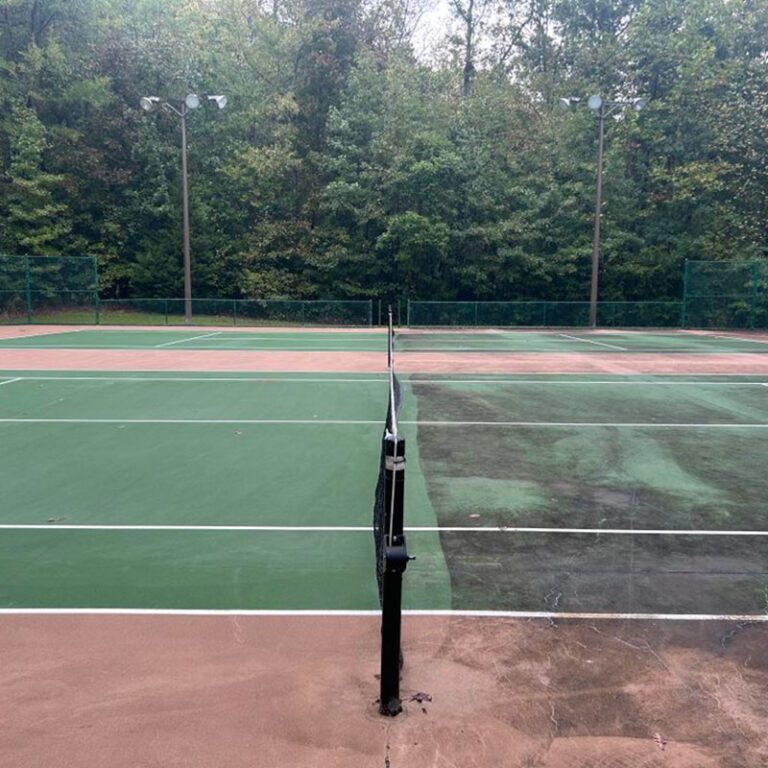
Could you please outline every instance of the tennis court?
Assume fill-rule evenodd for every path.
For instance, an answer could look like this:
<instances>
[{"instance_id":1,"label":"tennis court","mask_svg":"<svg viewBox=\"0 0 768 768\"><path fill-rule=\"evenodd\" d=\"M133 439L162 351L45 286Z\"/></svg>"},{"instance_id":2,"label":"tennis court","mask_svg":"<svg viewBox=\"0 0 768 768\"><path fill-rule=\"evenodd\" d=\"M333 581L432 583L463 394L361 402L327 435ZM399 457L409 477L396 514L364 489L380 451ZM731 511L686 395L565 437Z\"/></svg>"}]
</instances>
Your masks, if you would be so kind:
<instances>
[{"instance_id":1,"label":"tennis court","mask_svg":"<svg viewBox=\"0 0 768 768\"><path fill-rule=\"evenodd\" d=\"M406 692L431 691L436 719L421 733L412 721L387 726L387 760L406 766L415 756L436 758L429 741L441 728L458 729L470 708L485 760L514 748L492 729L502 721L516 733L515 753L523 765L587 765L582 760L605 753L605 745L581 743L580 762L568 763L568 739L611 740L612 765L758 766L768 746L758 727L768 667L768 526L763 508L768 492L768 374L584 374L450 373L453 353L461 356L466 335L403 332L397 336L398 356L448 345L444 373L404 373L400 430L407 440L406 521L411 562L404 579ZM0 372L0 443L7 448L0 466L0 613L9 617L68 614L62 619L92 621L101 614L154 617L309 617L314 650L354 668L355 692L345 704L347 713L367 711L375 691L377 591L371 519L388 385L383 365L378 373L227 372L215 370L217 350L311 348L304 359L311 372L314 351L387 353L382 333L236 333L197 339L195 332L89 330L1 341L4 349L158 349L172 362L179 349L211 350L211 370L192 372L10 369ZM630 352L744 353L763 350L759 340L687 334L600 334ZM572 341L557 333L470 334L516 351L600 354L618 351L592 344L598 334ZM328 764L383 765L383 749L357 745L364 751ZM242 630L261 654L272 630L261 623ZM300 667L293 655L271 672L277 689ZM355 644L332 634L327 621L353 621ZM313 651L290 634L285 646L309 657ZM674 724L671 715L681 705L698 714ZM728 741L706 731L716 723L734 733ZM64 637L82 638L72 624L59 626ZM492 708L476 706L483 694L496 698ZM356 653L367 659L365 674L355 667ZM470 705L456 687L473 691ZM416 748L407 734L425 739Z\"/></svg>"},{"instance_id":2,"label":"tennis court","mask_svg":"<svg viewBox=\"0 0 768 768\"><path fill-rule=\"evenodd\" d=\"M376 480L378 441L386 383L382 377L80 374L5 372L0 379L0 425L4 444L15 446L2 467L4 548L0 562L3 605L20 607L375 610L377 597L371 578L370 498ZM768 496L768 481L761 469L768 442L767 377L631 378L553 377L467 378L413 376L403 382L406 395L400 423L410 445L407 525L417 556L405 603L411 609L746 615L764 616L768 605L768 533L761 501Z\"/></svg>"},{"instance_id":3,"label":"tennis court","mask_svg":"<svg viewBox=\"0 0 768 768\"><path fill-rule=\"evenodd\" d=\"M676 331L659 332L639 331L588 331L584 329L537 331L503 330L432 331L401 329L396 340L396 350L400 352L579 353L626 353L705 354L768 353L768 336L760 334ZM33 325L28 332L0 339L0 349L133 349L230 350L386 352L386 334L380 330L362 331L296 331L227 329L146 330L87 327L74 331L55 328L40 332Z\"/></svg>"}]
</instances>

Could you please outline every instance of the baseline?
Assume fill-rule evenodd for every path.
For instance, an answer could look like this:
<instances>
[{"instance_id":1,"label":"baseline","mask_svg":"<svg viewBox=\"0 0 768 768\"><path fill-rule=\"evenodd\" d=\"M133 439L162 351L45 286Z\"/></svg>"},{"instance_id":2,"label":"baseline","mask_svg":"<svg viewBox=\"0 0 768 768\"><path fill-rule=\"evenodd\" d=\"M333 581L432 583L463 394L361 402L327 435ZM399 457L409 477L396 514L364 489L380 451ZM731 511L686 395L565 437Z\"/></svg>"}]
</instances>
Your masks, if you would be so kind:
<instances>
[{"instance_id":1,"label":"baseline","mask_svg":"<svg viewBox=\"0 0 768 768\"><path fill-rule=\"evenodd\" d=\"M445 610L406 609L401 612L406 616L487 618L508 619L586 620L679 621L695 621L761 623L768 623L768 614L697 614L643 613L592 613L537 611ZM227 609L157 609L133 608L84 608L0 608L0 615L121 615L230 617L234 616L277 617L305 616L310 617L380 617L380 610L329 610Z\"/></svg>"}]
</instances>

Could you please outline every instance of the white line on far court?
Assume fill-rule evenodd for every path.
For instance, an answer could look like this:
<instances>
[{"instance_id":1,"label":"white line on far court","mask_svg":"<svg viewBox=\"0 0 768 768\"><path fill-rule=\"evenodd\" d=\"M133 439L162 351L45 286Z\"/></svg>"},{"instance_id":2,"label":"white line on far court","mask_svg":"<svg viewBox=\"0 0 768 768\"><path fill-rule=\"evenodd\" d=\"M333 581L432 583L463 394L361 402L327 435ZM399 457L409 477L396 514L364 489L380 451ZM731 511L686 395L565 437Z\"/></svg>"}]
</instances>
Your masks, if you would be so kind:
<instances>
[{"instance_id":1,"label":"white line on far court","mask_svg":"<svg viewBox=\"0 0 768 768\"><path fill-rule=\"evenodd\" d=\"M6 336L0 337L0 342L16 340L22 340L28 338L35 338L51 336L62 336L84 332L84 327L79 329L61 330L52 330L33 332L27 332L14 336Z\"/></svg>"},{"instance_id":2,"label":"white line on far court","mask_svg":"<svg viewBox=\"0 0 768 768\"><path fill-rule=\"evenodd\" d=\"M0 418L0 423L55 424L142 424L146 425L159 424L226 425L354 425L374 425L384 423L379 420L338 420L316 419L174 419L127 419L105 418L100 419L74 418Z\"/></svg>"},{"instance_id":3,"label":"white line on far court","mask_svg":"<svg viewBox=\"0 0 768 768\"><path fill-rule=\"evenodd\" d=\"M668 423L646 422L541 422L519 421L420 421L404 420L397 423L408 426L447 427L490 427L513 428L625 428L698 429L768 429L768 423ZM381 424L380 420L280 419L157 419L83 418L0 418L0 423L35 424L125 424L154 425L168 424L179 425L183 424L196 425L324 425L352 426Z\"/></svg>"},{"instance_id":4,"label":"white line on far court","mask_svg":"<svg viewBox=\"0 0 768 768\"><path fill-rule=\"evenodd\" d=\"M576 379L560 379L449 378L414 378L407 374L400 377L403 384L457 385L472 384L482 385L563 386L621 385L642 386L768 386L768 381L718 380L705 381L697 380L683 380L676 378L684 374L667 374L675 379L658 378L653 380L639 379L598 380ZM241 383L258 382L305 383L381 383L387 381L385 374L378 378L355 378L276 376L269 377L265 376L156 376L149 372L143 376L78 375L68 376L42 375L25 375L13 380L68 382L66 381L93 381L142 383L147 382L180 383ZM753 374L686 374L693 376L708 377L765 377L764 373Z\"/></svg>"},{"instance_id":5,"label":"white line on far court","mask_svg":"<svg viewBox=\"0 0 768 768\"><path fill-rule=\"evenodd\" d=\"M722 335L717 335L712 338L754 343L759 344L768 344L768 339L756 339L736 336Z\"/></svg>"},{"instance_id":6,"label":"white line on far court","mask_svg":"<svg viewBox=\"0 0 768 768\"><path fill-rule=\"evenodd\" d=\"M98 608L0 608L0 615L39 616L74 615L150 616L165 617L229 617L233 616L252 617L318 617L381 617L381 610L340 610L218 609ZM699 614L643 613L556 612L473 610L441 610L407 609L402 612L406 617L424 617L516 619L577 620L687 621L709 621L751 623L768 623L768 614Z\"/></svg>"},{"instance_id":7,"label":"white line on far court","mask_svg":"<svg viewBox=\"0 0 768 768\"><path fill-rule=\"evenodd\" d=\"M34 530L130 531L205 532L276 532L291 533L306 532L371 533L371 526L320 526L234 525L111 524L61 524L53 522L32 524L0 524L0 530ZM768 531L735 530L657 529L520 527L493 526L405 526L406 533L523 533L579 535L620 535L637 536L642 535L708 537L768 537Z\"/></svg>"},{"instance_id":8,"label":"white line on far court","mask_svg":"<svg viewBox=\"0 0 768 768\"><path fill-rule=\"evenodd\" d=\"M9 379L2 381L0 381L0 386L4 386L5 385L14 383L22 380L23 377L17 377Z\"/></svg>"},{"instance_id":9,"label":"white line on far court","mask_svg":"<svg viewBox=\"0 0 768 768\"><path fill-rule=\"evenodd\" d=\"M161 348L166 347L177 344L190 342L202 339L210 338L216 336L220 335L224 331L217 331L206 334L189 337L176 340L155 345L154 349L155 348Z\"/></svg>"},{"instance_id":10,"label":"white line on far court","mask_svg":"<svg viewBox=\"0 0 768 768\"><path fill-rule=\"evenodd\" d=\"M614 349L622 351L628 351L627 348L602 342L592 340L581 337L576 336L563 333L557 334L564 338L576 341L588 343L600 346Z\"/></svg>"},{"instance_id":11,"label":"white line on far court","mask_svg":"<svg viewBox=\"0 0 768 768\"><path fill-rule=\"evenodd\" d=\"M268 382L291 383L375 383L379 384L387 382L386 378L322 378L272 377L259 376L247 377L242 376L222 377L197 377L139 376L48 376L24 375L16 380L68 382L66 381L117 382L142 383L146 382L181 383L224 383L228 382L245 383L252 382L261 383ZM742 385L760 385L760 382L733 382Z\"/></svg>"}]
</instances>

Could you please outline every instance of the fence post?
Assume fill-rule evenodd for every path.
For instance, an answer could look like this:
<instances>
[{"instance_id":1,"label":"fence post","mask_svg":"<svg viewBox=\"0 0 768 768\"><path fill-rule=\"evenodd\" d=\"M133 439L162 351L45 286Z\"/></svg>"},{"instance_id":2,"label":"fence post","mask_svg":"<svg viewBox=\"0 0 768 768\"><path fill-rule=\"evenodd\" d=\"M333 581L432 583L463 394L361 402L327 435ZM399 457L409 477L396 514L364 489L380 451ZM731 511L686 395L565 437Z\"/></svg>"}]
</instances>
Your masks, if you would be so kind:
<instances>
[{"instance_id":1,"label":"fence post","mask_svg":"<svg viewBox=\"0 0 768 768\"><path fill-rule=\"evenodd\" d=\"M25 263L25 296L26 300L28 324L32 324L32 317L33 313L32 306L31 283L31 270L30 259L29 255L24 257Z\"/></svg>"},{"instance_id":2,"label":"fence post","mask_svg":"<svg viewBox=\"0 0 768 768\"><path fill-rule=\"evenodd\" d=\"M306 325L305 314L305 303L302 299L301 304L301 324L303 328Z\"/></svg>"},{"instance_id":3,"label":"fence post","mask_svg":"<svg viewBox=\"0 0 768 768\"><path fill-rule=\"evenodd\" d=\"M757 292L758 270L759 263L755 260L752 264L752 277L750 295L750 328L754 329L755 325L757 306Z\"/></svg>"},{"instance_id":4,"label":"fence post","mask_svg":"<svg viewBox=\"0 0 768 768\"><path fill-rule=\"evenodd\" d=\"M547 325L547 302L546 300L542 302L543 308L543 326L546 327Z\"/></svg>"},{"instance_id":5,"label":"fence post","mask_svg":"<svg viewBox=\"0 0 768 768\"><path fill-rule=\"evenodd\" d=\"M478 304L477 300L474 304L474 326L477 327L478 325Z\"/></svg>"},{"instance_id":6,"label":"fence post","mask_svg":"<svg viewBox=\"0 0 768 768\"><path fill-rule=\"evenodd\" d=\"M168 301L166 298L164 301L164 311L165 323L166 327L169 323L168 312Z\"/></svg>"},{"instance_id":7,"label":"fence post","mask_svg":"<svg viewBox=\"0 0 768 768\"><path fill-rule=\"evenodd\" d=\"M688 285L689 277L689 261L687 258L684 263L683 288L683 297L681 309L680 326L681 328L685 328L687 323L687 307L689 284Z\"/></svg>"},{"instance_id":8,"label":"fence post","mask_svg":"<svg viewBox=\"0 0 768 768\"><path fill-rule=\"evenodd\" d=\"M96 325L100 325L100 309L99 286L98 264L96 258L93 256L94 285L94 291L93 295L95 314L95 321Z\"/></svg>"},{"instance_id":9,"label":"fence post","mask_svg":"<svg viewBox=\"0 0 768 768\"><path fill-rule=\"evenodd\" d=\"M369 327L373 327L373 300L369 298L368 303L368 323Z\"/></svg>"},{"instance_id":10,"label":"fence post","mask_svg":"<svg viewBox=\"0 0 768 768\"><path fill-rule=\"evenodd\" d=\"M401 315L401 303L399 298L398 297L397 304L397 324L398 326L402 326ZM408 301L408 306L410 306L410 298Z\"/></svg>"},{"instance_id":11,"label":"fence post","mask_svg":"<svg viewBox=\"0 0 768 768\"><path fill-rule=\"evenodd\" d=\"M407 302L406 323L407 327L411 327L411 300L408 298ZM398 301L398 316L399 314L399 299Z\"/></svg>"}]
</instances>

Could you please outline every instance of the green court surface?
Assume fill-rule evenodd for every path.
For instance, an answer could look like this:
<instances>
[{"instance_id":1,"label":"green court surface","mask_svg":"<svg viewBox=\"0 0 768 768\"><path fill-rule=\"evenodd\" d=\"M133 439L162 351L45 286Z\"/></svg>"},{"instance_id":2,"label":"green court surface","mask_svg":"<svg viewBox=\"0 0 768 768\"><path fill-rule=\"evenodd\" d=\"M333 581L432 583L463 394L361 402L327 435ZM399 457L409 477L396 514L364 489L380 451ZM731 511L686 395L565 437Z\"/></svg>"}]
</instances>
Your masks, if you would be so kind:
<instances>
[{"instance_id":1,"label":"green court surface","mask_svg":"<svg viewBox=\"0 0 768 768\"><path fill-rule=\"evenodd\" d=\"M313 374L149 374L0 372L0 488L0 607L375 611L377 602L371 520L387 391L384 376ZM768 526L764 507L768 486L764 463L768 441L768 382L762 376L634 377L576 376L420 376L405 377L401 430L407 441L406 522L413 561L405 577L405 608L420 610L692 614L765 616L768 611Z\"/></svg>"},{"instance_id":2,"label":"green court surface","mask_svg":"<svg viewBox=\"0 0 768 768\"><path fill-rule=\"evenodd\" d=\"M753 353L768 352L768 339L759 336L680 332L557 330L545 331L439 331L431 332L400 329L395 338L395 349L402 352L436 352L601 353L653 353L676 354ZM29 333L15 338L0 339L0 348L51 349L126 349L296 351L382 352L386 350L386 336L383 332L283 331L261 331L243 332L196 329L177 330L95 329L40 333L33 328Z\"/></svg>"}]
</instances>

